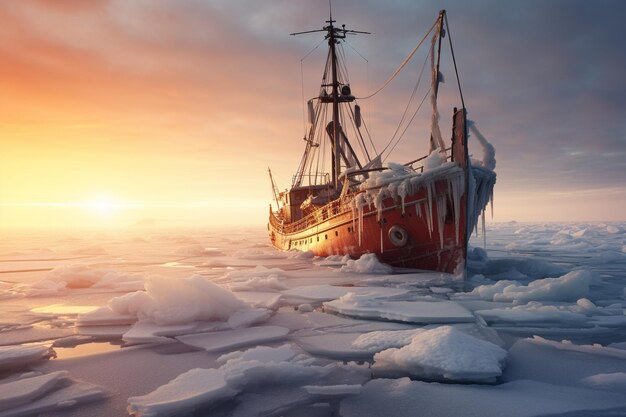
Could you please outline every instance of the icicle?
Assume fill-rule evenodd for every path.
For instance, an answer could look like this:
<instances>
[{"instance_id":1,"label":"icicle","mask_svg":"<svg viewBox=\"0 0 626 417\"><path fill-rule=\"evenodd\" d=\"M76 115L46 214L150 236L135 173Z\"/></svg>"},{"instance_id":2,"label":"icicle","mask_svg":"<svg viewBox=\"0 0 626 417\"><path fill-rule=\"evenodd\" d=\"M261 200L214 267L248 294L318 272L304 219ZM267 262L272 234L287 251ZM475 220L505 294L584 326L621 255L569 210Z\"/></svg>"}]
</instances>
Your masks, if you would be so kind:
<instances>
[{"instance_id":1,"label":"icicle","mask_svg":"<svg viewBox=\"0 0 626 417\"><path fill-rule=\"evenodd\" d=\"M444 232L444 227L445 219L447 212L446 196L444 195L437 198L437 223L440 241L440 247L443 248L443 244L444 240L443 238Z\"/></svg>"},{"instance_id":2,"label":"icicle","mask_svg":"<svg viewBox=\"0 0 626 417\"><path fill-rule=\"evenodd\" d=\"M482 159L479 164L483 167L492 171L495 169L496 165L495 152L495 148L487 140L477 128L473 121L468 120L467 123L468 128L477 139L482 149Z\"/></svg>"},{"instance_id":3,"label":"icicle","mask_svg":"<svg viewBox=\"0 0 626 417\"><path fill-rule=\"evenodd\" d=\"M486 216L485 210L483 210L482 215L482 225L483 243L483 247L486 251L486 233L485 218L485 214Z\"/></svg>"},{"instance_id":4,"label":"icicle","mask_svg":"<svg viewBox=\"0 0 626 417\"><path fill-rule=\"evenodd\" d=\"M450 182L452 189L453 210L454 214L455 224L455 235L456 243L459 244L460 216L461 212L460 207L460 201L463 194L465 190L464 189L465 185L462 176L455 176Z\"/></svg>"},{"instance_id":5,"label":"icicle","mask_svg":"<svg viewBox=\"0 0 626 417\"><path fill-rule=\"evenodd\" d=\"M383 240L383 227L381 224L380 229L380 249L381 253L384 253Z\"/></svg>"},{"instance_id":6,"label":"icicle","mask_svg":"<svg viewBox=\"0 0 626 417\"><path fill-rule=\"evenodd\" d=\"M429 237L432 237L433 225L432 213L433 207L432 201L433 193L433 189L432 191L433 184L431 183L426 184L428 198L427 199L427 211L426 216L428 227L429 233Z\"/></svg>"}]
</instances>

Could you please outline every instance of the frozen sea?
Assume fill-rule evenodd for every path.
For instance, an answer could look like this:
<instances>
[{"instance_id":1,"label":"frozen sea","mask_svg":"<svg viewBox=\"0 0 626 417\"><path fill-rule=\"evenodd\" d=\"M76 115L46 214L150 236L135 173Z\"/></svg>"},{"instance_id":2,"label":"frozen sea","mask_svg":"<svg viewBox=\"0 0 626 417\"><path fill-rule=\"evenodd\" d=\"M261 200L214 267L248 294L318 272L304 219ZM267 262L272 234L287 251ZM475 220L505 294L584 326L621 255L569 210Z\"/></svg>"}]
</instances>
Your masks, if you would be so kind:
<instances>
[{"instance_id":1,"label":"frozen sea","mask_svg":"<svg viewBox=\"0 0 626 417\"><path fill-rule=\"evenodd\" d=\"M356 261L341 257L317 258L308 253L274 251L264 229L194 230L137 229L114 232L50 232L34 231L4 232L0 245L0 416L315 416L626 416L626 223L511 223L488 224L486 244L482 236L473 236L467 278L422 271L394 269L367 255Z\"/></svg>"}]
</instances>

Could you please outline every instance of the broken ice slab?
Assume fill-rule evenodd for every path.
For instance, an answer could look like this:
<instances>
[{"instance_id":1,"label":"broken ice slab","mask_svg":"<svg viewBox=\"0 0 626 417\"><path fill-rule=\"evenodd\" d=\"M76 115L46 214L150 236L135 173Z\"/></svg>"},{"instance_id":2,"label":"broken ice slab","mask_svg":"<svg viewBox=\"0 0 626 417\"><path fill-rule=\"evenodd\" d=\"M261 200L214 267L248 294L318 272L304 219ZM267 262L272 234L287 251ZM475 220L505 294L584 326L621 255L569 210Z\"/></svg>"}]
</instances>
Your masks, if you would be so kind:
<instances>
[{"instance_id":1,"label":"broken ice slab","mask_svg":"<svg viewBox=\"0 0 626 417\"><path fill-rule=\"evenodd\" d=\"M68 373L67 371L59 371L30 377L25 377L9 382L0 384L0 415L2 410L8 410L30 402L36 398L42 396L52 390L57 389L66 382Z\"/></svg>"},{"instance_id":2,"label":"broken ice slab","mask_svg":"<svg viewBox=\"0 0 626 417\"><path fill-rule=\"evenodd\" d=\"M530 304L503 308L497 308L486 310L478 310L474 312L491 325L520 325L538 327L574 327L578 328L587 327L592 327L589 323L589 318L585 315L580 313L576 313L566 309L560 309L556 306L548 305L542 305L538 303L528 303Z\"/></svg>"},{"instance_id":3,"label":"broken ice slab","mask_svg":"<svg viewBox=\"0 0 626 417\"><path fill-rule=\"evenodd\" d=\"M367 296L373 299L388 298L393 298L406 295L409 291L405 289L381 287L347 287L328 285L316 285L304 286L282 291L283 295L287 298L287 301L299 303L300 301L309 302L319 302L337 299L349 293L353 293L361 295Z\"/></svg>"},{"instance_id":4,"label":"broken ice slab","mask_svg":"<svg viewBox=\"0 0 626 417\"><path fill-rule=\"evenodd\" d=\"M400 378L401 379L374 379L365 385L361 394L344 399L341 403L340 416L347 417L390 416L399 417L414 417L418 409L420 415L432 417L467 416L496 417L524 417L554 415L563 415L590 416L599 415L600 410L624 409L626 405L626 396L616 393L556 385L530 380L519 380L495 386L485 385L466 385L431 383ZM623 412L603 415L623 415Z\"/></svg>"},{"instance_id":5,"label":"broken ice slab","mask_svg":"<svg viewBox=\"0 0 626 417\"><path fill-rule=\"evenodd\" d=\"M362 334L358 333L329 333L325 334L320 334L311 336L293 337L294 341L304 350L310 354L316 356L320 356L337 360L346 361L353 361L370 360L374 353L366 349L362 349L354 346L353 342Z\"/></svg>"},{"instance_id":6,"label":"broken ice slab","mask_svg":"<svg viewBox=\"0 0 626 417\"><path fill-rule=\"evenodd\" d=\"M175 337L178 340L187 345L203 349L209 352L218 352L248 346L277 341L284 339L289 332L288 328L277 326L259 326L255 327L215 332L193 334Z\"/></svg>"},{"instance_id":7,"label":"broken ice slab","mask_svg":"<svg viewBox=\"0 0 626 417\"><path fill-rule=\"evenodd\" d=\"M126 343L130 344L153 343L170 343L174 341L171 337L180 336L191 333L196 333L200 331L222 330L216 326L224 326L224 324L219 322L215 323L209 322L194 322L182 324L174 324L161 326L149 321L141 321L136 323L131 329L124 334L123 338ZM205 323L213 328L200 327Z\"/></svg>"},{"instance_id":8,"label":"broken ice slab","mask_svg":"<svg viewBox=\"0 0 626 417\"><path fill-rule=\"evenodd\" d=\"M503 376L504 380L530 379L558 385L563 385L612 390L619 384L619 378L599 377L594 379L598 386L592 386L595 375L621 373L626 375L626 350L594 344L581 345L568 342L560 342L548 340L538 337L518 340L510 349L507 367Z\"/></svg>"},{"instance_id":9,"label":"broken ice slab","mask_svg":"<svg viewBox=\"0 0 626 417\"><path fill-rule=\"evenodd\" d=\"M219 369L204 369L194 368L180 375L168 383L145 395L128 398L128 412L134 416L149 416L153 417L164 416L171 416L184 414L203 404L209 404L216 401L233 397L239 392L228 385L224 377L226 372Z\"/></svg>"},{"instance_id":10,"label":"broken ice slab","mask_svg":"<svg viewBox=\"0 0 626 417\"><path fill-rule=\"evenodd\" d=\"M243 291L235 293L236 297L253 307L257 307L275 310L279 306L282 296L280 293L273 292L259 291Z\"/></svg>"},{"instance_id":11,"label":"broken ice slab","mask_svg":"<svg viewBox=\"0 0 626 417\"><path fill-rule=\"evenodd\" d=\"M3 371L17 368L44 360L54 356L54 350L48 346L34 345L30 346L16 345L10 346L0 346L0 371Z\"/></svg>"},{"instance_id":12,"label":"broken ice slab","mask_svg":"<svg viewBox=\"0 0 626 417\"><path fill-rule=\"evenodd\" d=\"M425 330L414 335L409 344L400 348L392 348L384 350L374 355L374 364L371 368L376 376L408 376L432 380L470 382L482 382L493 383L501 374L507 354L506 350L494 344L467 334L451 326L442 326L436 328Z\"/></svg>"},{"instance_id":13,"label":"broken ice slab","mask_svg":"<svg viewBox=\"0 0 626 417\"><path fill-rule=\"evenodd\" d=\"M42 397L35 399L28 403L24 404L5 410L0 411L0 417L18 417L39 415L43 413L53 412L62 410L82 404L99 400L106 398L108 394L103 388L97 385L84 382L76 382L71 385L62 387Z\"/></svg>"},{"instance_id":14,"label":"broken ice slab","mask_svg":"<svg viewBox=\"0 0 626 417\"><path fill-rule=\"evenodd\" d=\"M340 299L324 303L325 311L333 312L348 316L369 319L377 319L429 324L436 323L446 323L475 322L475 317L471 312L457 303L450 301L383 301L363 299L347 295Z\"/></svg>"}]
</instances>

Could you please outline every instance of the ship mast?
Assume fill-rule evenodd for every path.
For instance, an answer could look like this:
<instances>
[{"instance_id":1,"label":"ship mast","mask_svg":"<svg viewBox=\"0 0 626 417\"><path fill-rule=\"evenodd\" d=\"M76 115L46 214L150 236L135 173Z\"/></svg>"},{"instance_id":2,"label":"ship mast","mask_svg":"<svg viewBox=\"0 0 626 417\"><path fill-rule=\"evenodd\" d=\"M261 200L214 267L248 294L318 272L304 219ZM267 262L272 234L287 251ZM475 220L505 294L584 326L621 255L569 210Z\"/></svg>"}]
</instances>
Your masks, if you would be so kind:
<instances>
[{"instance_id":1,"label":"ship mast","mask_svg":"<svg viewBox=\"0 0 626 417\"><path fill-rule=\"evenodd\" d=\"M355 98L347 99L340 97L340 84L338 72L338 61L336 47L340 40L345 39L347 34L369 34L369 32L351 30L347 30L344 25L340 28L333 25L336 21L332 19L332 10L327 25L320 30L314 30L302 32L291 33L291 35L297 35L316 32L326 32L325 40L327 38L330 51L331 84L323 84L322 87L331 87L332 121L332 185L335 189L339 189L339 178L341 174L341 160L342 152L340 142L343 138L340 122L340 112L339 103L345 101L351 101ZM324 100L323 102L329 102Z\"/></svg>"},{"instance_id":2,"label":"ship mast","mask_svg":"<svg viewBox=\"0 0 626 417\"><path fill-rule=\"evenodd\" d=\"M339 120L339 86L337 74L337 63L336 48L337 38L341 39L345 38L345 33L342 35L338 30L336 33L333 24L332 14L331 13L330 20L326 22L330 24L327 27L328 33L327 37L330 50L331 60L332 95L332 112L333 134L333 164L332 169L333 185L337 190L339 187L339 178L341 167L340 150L339 139L340 141Z\"/></svg>"}]
</instances>

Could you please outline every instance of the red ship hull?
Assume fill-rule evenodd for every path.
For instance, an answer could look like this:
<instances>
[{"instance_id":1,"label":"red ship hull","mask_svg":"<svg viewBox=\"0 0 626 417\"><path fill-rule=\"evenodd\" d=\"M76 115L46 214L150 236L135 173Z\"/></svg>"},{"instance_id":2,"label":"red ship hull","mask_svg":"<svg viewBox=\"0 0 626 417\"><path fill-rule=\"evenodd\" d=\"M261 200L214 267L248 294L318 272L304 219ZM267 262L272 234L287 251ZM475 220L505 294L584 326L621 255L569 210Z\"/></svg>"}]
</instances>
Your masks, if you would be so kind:
<instances>
[{"instance_id":1,"label":"red ship hull","mask_svg":"<svg viewBox=\"0 0 626 417\"><path fill-rule=\"evenodd\" d=\"M415 268L453 273L457 267L465 257L465 213L462 209L458 226L458 232L452 215L446 216L443 226L443 245L440 244L440 227L437 223L431 231L427 219L427 215L423 213L427 198L425 189L404 201L404 211L401 203L390 197L384 200L380 221L377 208L365 206L360 216L353 204L345 203L340 207L337 214L325 220L304 229L291 231L280 224L279 220L271 212L270 219L270 238L274 246L283 250L291 250L312 251L316 256L347 255L357 258L366 253L375 253L382 262L398 267ZM404 241L403 236L392 236L399 226L406 232L406 243L398 245ZM442 195L447 191L447 185L442 181L435 186ZM433 218L438 218L437 207L433 207Z\"/></svg>"}]
</instances>

